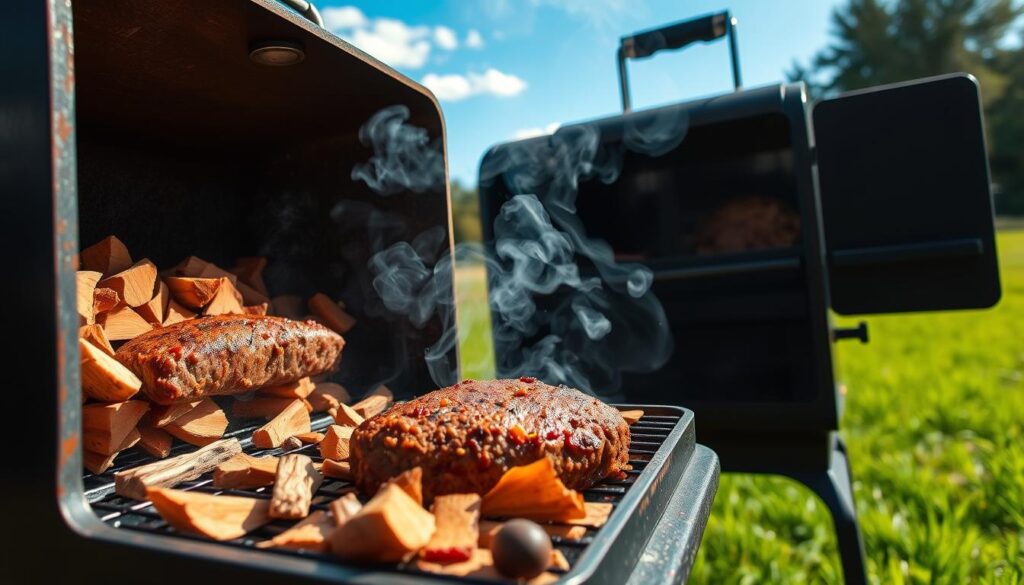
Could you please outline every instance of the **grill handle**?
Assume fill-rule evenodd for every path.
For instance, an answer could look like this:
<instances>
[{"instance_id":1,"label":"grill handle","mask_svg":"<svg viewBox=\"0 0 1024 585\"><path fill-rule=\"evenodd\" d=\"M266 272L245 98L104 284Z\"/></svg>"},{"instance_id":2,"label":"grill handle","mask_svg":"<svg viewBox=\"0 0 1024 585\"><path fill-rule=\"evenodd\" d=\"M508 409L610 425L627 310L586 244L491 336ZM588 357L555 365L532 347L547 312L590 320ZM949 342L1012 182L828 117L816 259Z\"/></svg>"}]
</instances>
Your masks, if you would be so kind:
<instances>
[{"instance_id":1,"label":"grill handle","mask_svg":"<svg viewBox=\"0 0 1024 585\"><path fill-rule=\"evenodd\" d=\"M617 54L617 61L623 108L624 113L631 111L631 101L626 60L647 58L662 50L676 50L699 41L708 42L728 36L734 86L736 90L741 89L741 82L736 35L737 20L731 16L729 11L725 11L667 25L661 28L640 32L621 38Z\"/></svg>"},{"instance_id":2,"label":"grill handle","mask_svg":"<svg viewBox=\"0 0 1024 585\"><path fill-rule=\"evenodd\" d=\"M324 23L319 12L313 3L307 0L281 0L282 2L290 7L304 17L320 27L324 27Z\"/></svg>"}]
</instances>

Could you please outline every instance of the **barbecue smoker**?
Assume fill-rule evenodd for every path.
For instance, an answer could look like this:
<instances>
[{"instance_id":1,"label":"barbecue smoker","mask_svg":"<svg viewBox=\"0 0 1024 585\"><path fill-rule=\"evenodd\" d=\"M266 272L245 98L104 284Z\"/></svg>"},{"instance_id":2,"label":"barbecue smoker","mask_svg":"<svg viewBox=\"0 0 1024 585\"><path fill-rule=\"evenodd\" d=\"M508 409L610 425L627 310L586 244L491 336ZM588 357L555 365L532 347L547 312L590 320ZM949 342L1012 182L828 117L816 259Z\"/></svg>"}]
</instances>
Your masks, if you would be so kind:
<instances>
[{"instance_id":1,"label":"barbecue smoker","mask_svg":"<svg viewBox=\"0 0 1024 585\"><path fill-rule=\"evenodd\" d=\"M656 371L625 374L621 387L628 401L680 404L693 409L701 423L701 438L720 455L724 470L788 475L810 486L824 501L834 518L847 583L864 583L863 547L854 508L848 462L838 430L844 392L836 380L833 343L868 340L868 327L834 328L829 312L852 315L990 307L1000 298L989 178L978 85L968 74L949 75L849 93L813 104L801 83L741 89L734 20L727 11L624 37L617 53L624 114L562 127L555 135L499 145L490 150L481 164L480 193L485 239L493 253L497 212L514 191L515 177L492 170L514 157L544 166L546 153L556 152L585 126L601 133L594 162L621 157L614 181L599 173L582 178L574 204L587 236L609 242L618 260L640 262L654 271L653 291L663 304L675 345L670 358ZM729 38L735 91L712 98L631 112L626 62L720 37ZM639 135L678 135L678 145L653 155L632 147ZM537 304L556 306L561 290ZM543 202L547 185L531 185Z\"/></svg>"},{"instance_id":2,"label":"barbecue smoker","mask_svg":"<svg viewBox=\"0 0 1024 585\"><path fill-rule=\"evenodd\" d=\"M425 193L399 192L384 198L350 177L353 165L367 161L373 151L359 140L359 128L377 111L397 104L409 108L409 122L442 142L445 126L438 104L426 90L321 29L315 9L301 0L281 4L271 0L138 0L4 3L0 11L0 136L3 234L11 238L7 268L17 280L4 321L11 333L8 384L24 394L10 407L0 495L5 503L4 582L305 582L413 583L440 579L407 565L357 566L320 554L257 549L254 545L282 528L271 524L235 541L220 543L176 533L147 504L113 494L113 473L149 460L141 451L125 451L104 474L83 474L75 271L79 247L115 233L137 254L165 267L192 253L220 264L242 255L268 255L267 281L274 294L321 291L345 300L359 324L350 333L342 368L335 377L357 395L384 378L400 399L435 387L423 361L424 350L441 336L444 324L436 317L422 328L370 311L366 262L374 250L365 229L368 207L389 215L390 241L408 241L429 228L451 228L447 182ZM564 583L685 580L696 552L717 484L717 456L695 442L693 413L677 407L641 406L646 414L634 425L629 477L601 483L585 493L586 500L613 504L614 511L605 526L589 529L580 540L555 539L571 568L557 574ZM345 481L324 481L312 503L319 510L353 486ZM251 423L232 421L225 436L240 438L247 453L254 453ZM207 475L177 487L216 494ZM266 499L266 488L234 494ZM453 253L449 234L441 244L441 257ZM316 415L313 430L327 426L329 416ZM299 450L318 459L312 446ZM180 444L175 453L194 449Z\"/></svg>"}]
</instances>

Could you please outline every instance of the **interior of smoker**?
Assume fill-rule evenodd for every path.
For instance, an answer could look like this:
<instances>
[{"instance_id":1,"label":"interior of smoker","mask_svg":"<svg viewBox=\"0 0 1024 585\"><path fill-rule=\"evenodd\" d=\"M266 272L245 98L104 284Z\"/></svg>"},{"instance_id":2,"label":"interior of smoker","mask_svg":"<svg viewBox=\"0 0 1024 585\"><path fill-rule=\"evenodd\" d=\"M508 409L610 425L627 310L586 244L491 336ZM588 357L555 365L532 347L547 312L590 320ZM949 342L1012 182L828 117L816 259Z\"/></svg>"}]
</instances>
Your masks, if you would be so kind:
<instances>
[{"instance_id":1,"label":"interior of smoker","mask_svg":"<svg viewBox=\"0 0 1024 585\"><path fill-rule=\"evenodd\" d=\"M804 241L800 229L804 211L796 182L790 123L782 113L765 113L721 121L688 125L683 141L667 152L645 153L622 147L622 118L612 118L594 123L601 130L603 147L621 151L621 170L611 183L595 175L580 182L576 206L588 237L603 239L611 245L619 262L639 262L654 270L653 292L664 306L674 340L674 353L657 372L626 374L621 388L630 401L694 405L739 402L775 402L811 400L817 395L810 359L814 355L805 276L802 263ZM507 181L498 180L481 187L492 215L511 194ZM718 424L711 416L702 418L704 429ZM650 115L665 117L664 111Z\"/></svg>"},{"instance_id":2,"label":"interior of smoker","mask_svg":"<svg viewBox=\"0 0 1024 585\"><path fill-rule=\"evenodd\" d=\"M433 139L443 135L443 123L436 105L425 95L331 42L326 33L295 24L271 12L275 2L180 0L157 2L74 0L74 25L79 242L82 249L112 233L124 241L136 261L147 256L162 270L193 254L226 268L238 257L263 255L270 261L264 275L272 295L297 294L307 298L318 290L343 302L359 323L349 332L338 380L357 396L383 381L398 395L421 393L432 387L422 354L441 334L437 318L420 329L385 311L373 289L367 263L372 253L397 241L408 240L430 227L448 225L447 193L443 184L437 192L378 195L350 176L354 164L367 161L374 152L359 141L359 129L377 110L399 103L411 109L410 123L425 128ZM249 60L250 46L267 40L295 43L305 51L304 62L272 68ZM446 238L437 253L450 253Z\"/></svg>"}]
</instances>

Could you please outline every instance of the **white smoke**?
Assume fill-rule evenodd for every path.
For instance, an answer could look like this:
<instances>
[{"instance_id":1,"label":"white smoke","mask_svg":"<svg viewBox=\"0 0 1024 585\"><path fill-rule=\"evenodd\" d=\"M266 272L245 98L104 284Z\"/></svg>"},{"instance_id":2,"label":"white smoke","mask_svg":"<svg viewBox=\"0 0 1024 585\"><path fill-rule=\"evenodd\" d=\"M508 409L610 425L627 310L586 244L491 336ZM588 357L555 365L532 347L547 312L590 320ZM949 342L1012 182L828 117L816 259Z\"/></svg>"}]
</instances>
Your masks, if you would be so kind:
<instances>
[{"instance_id":1,"label":"white smoke","mask_svg":"<svg viewBox=\"0 0 1024 585\"><path fill-rule=\"evenodd\" d=\"M615 181L621 169L623 148L654 156L676 148L686 133L686 119L678 117L663 119L645 129L628 122L620 148L603 147L596 126L573 126L560 129L550 137L499 146L488 156L481 171L481 186L502 180L511 195L494 219L494 255L488 255L478 246L458 245L454 252L454 263L486 263L497 374L502 377L534 376L553 384L568 384L587 391L609 395L620 388L622 372L647 372L661 367L671 354L673 345L663 308L650 290L654 274L642 264L617 264L611 247L602 240L589 238L574 210L580 182L586 180ZM409 242L399 241L377 249L369 263L373 289L389 312L406 317L419 329L435 316L444 324L444 331L424 356L434 382L442 387L457 382L458 365L450 362L458 336L455 326L452 256L445 253L445 229L437 225ZM408 190L418 193L439 189L444 176L438 144L428 141L424 130L407 125L408 111L393 107L376 114L359 132L374 145L374 158L353 170L353 178L363 181L382 196ZM583 257L597 272L586 277L577 261Z\"/></svg>"}]
</instances>

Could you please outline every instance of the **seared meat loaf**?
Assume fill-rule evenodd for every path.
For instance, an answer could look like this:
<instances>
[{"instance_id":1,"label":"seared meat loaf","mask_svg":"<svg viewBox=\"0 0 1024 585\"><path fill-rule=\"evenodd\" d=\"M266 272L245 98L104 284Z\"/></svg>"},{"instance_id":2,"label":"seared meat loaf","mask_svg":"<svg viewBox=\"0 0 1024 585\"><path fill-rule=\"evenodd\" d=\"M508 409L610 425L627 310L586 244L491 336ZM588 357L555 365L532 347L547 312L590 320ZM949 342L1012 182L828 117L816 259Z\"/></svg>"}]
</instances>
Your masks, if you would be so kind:
<instances>
[{"instance_id":1,"label":"seared meat loaf","mask_svg":"<svg viewBox=\"0 0 1024 585\"><path fill-rule=\"evenodd\" d=\"M282 384L328 371L335 367L345 342L337 333L313 321L297 321L271 316L219 315L189 320L148 332L132 339L117 350L115 357L139 377L143 384L142 390L154 402L161 404L192 401L213 395L236 394L264 386Z\"/></svg>"},{"instance_id":2,"label":"seared meat loaf","mask_svg":"<svg viewBox=\"0 0 1024 585\"><path fill-rule=\"evenodd\" d=\"M577 390L563 386L555 387L526 377L515 380L466 381L397 405L378 416L365 421L354 432L351 441L350 463L359 488L369 494L375 493L382 483L406 470L419 466L423 471L423 490L425 499L452 493L487 493L508 469L549 456L566 487L584 489L609 476L622 476L628 468L629 427L617 410Z\"/></svg>"}]
</instances>

